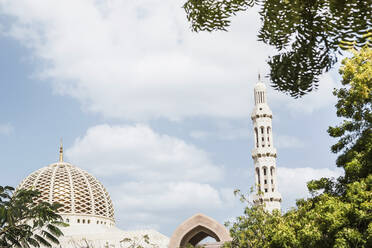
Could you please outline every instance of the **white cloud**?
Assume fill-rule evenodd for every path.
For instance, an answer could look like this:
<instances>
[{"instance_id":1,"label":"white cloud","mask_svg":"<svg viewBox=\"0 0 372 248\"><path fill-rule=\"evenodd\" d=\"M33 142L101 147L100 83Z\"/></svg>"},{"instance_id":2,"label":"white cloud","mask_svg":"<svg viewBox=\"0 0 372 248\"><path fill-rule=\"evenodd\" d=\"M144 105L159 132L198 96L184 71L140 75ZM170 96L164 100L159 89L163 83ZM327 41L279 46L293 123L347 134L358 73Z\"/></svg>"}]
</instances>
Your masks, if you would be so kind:
<instances>
[{"instance_id":1,"label":"white cloud","mask_svg":"<svg viewBox=\"0 0 372 248\"><path fill-rule=\"evenodd\" d=\"M282 135L275 135L274 139L274 143L277 148L283 148L281 149L290 148L301 148L305 146L305 143L301 140L296 137L292 136Z\"/></svg>"},{"instance_id":2,"label":"white cloud","mask_svg":"<svg viewBox=\"0 0 372 248\"><path fill-rule=\"evenodd\" d=\"M14 17L7 34L29 47L35 56L45 62L41 75L52 80L57 93L71 96L79 100L85 109L115 118L142 120L161 117L172 119L180 119L191 116L208 116L234 118L245 117L249 108L252 89L259 68L264 69L269 49L257 41L256 32L259 23L257 13L253 10L247 15L236 17L230 32L204 33L197 34L191 32L182 5L184 0L98 1L91 0L79 1L56 1L28 0L12 1L2 0L0 7L0 13Z\"/></svg>"},{"instance_id":3,"label":"white cloud","mask_svg":"<svg viewBox=\"0 0 372 248\"><path fill-rule=\"evenodd\" d=\"M257 71L265 72L268 68L265 61L274 50L257 41L257 33L260 23L257 9L252 9L243 14L234 17L229 32L201 33L191 33L184 11L181 7L185 1L181 0L96 1L92 0L79 1L11 0L1 0L0 5L0 13L12 17L11 24L3 27L3 34L11 36L31 49L34 56L42 61L44 65L39 73L43 77L53 82L54 90L59 94L72 96L80 101L84 109L112 118L143 120L162 117L175 120L193 116L202 116L232 118L242 118L247 116L247 109L251 109L252 89L257 79ZM334 83L328 75L321 80L319 91L296 101L277 93L273 94L273 103L283 105L298 112L309 112L328 105L332 98L330 90Z\"/></svg>"},{"instance_id":4,"label":"white cloud","mask_svg":"<svg viewBox=\"0 0 372 248\"><path fill-rule=\"evenodd\" d=\"M9 123L7 124L0 124L0 135L9 135L14 131L14 127L10 124Z\"/></svg>"},{"instance_id":5,"label":"white cloud","mask_svg":"<svg viewBox=\"0 0 372 248\"><path fill-rule=\"evenodd\" d=\"M222 175L222 169L214 164L205 152L179 139L165 135L160 135L156 133L146 125L126 126L119 126L99 125L89 129L84 137L77 139L74 144L66 153L70 160L88 169L97 175L106 176L116 175L120 173L137 180L149 180L156 181L173 180L177 177L177 181L184 180L198 180L201 182L209 182L221 179Z\"/></svg>"},{"instance_id":6,"label":"white cloud","mask_svg":"<svg viewBox=\"0 0 372 248\"><path fill-rule=\"evenodd\" d=\"M251 46L255 46L255 54L266 54L264 46L256 46L256 36L249 37L244 24L245 33L194 34L189 30L184 11L181 7L184 1L151 1L147 0L137 1L105 1L97 4L97 1L2 1L2 12L16 18L8 34L31 47L35 55L48 63L41 73L47 78L53 79L55 89L58 93L72 96L80 100L86 109L116 118L133 119L145 119L163 117L174 119L202 115L224 117L240 117L246 114L242 106L247 105L251 87L246 69L249 64L264 67L265 56L252 56ZM255 20L256 15L252 15L249 19Z\"/></svg>"},{"instance_id":7,"label":"white cloud","mask_svg":"<svg viewBox=\"0 0 372 248\"><path fill-rule=\"evenodd\" d=\"M116 209L119 209L121 213L121 221L131 218L132 213L140 212L141 214L145 213L152 214L158 213L166 215L167 212L172 211L184 211L187 209L202 209L206 211L212 209L221 207L223 203L219 192L215 188L208 184L204 184L195 182L176 181L170 182L159 182L155 183L151 181L141 182L128 182L112 187L112 195L116 201ZM159 219L157 224L162 223Z\"/></svg>"},{"instance_id":8,"label":"white cloud","mask_svg":"<svg viewBox=\"0 0 372 248\"><path fill-rule=\"evenodd\" d=\"M127 126L118 126L100 125L88 129L85 136L77 139L71 148L66 151L66 157L73 163L91 172L99 178L101 178L111 194L115 205L117 220L127 226L134 227L144 225L160 225L172 218L170 213L177 212L181 215L188 210L193 212L217 209L226 204L226 191L215 187L214 183L221 181L223 176L223 168L213 163L205 152L177 138L158 134L145 125Z\"/></svg>"},{"instance_id":9,"label":"white cloud","mask_svg":"<svg viewBox=\"0 0 372 248\"><path fill-rule=\"evenodd\" d=\"M209 213L214 210L218 209L227 204L221 196L219 191L209 184L182 181L178 182L158 182L148 181L136 182L132 181L110 187L109 188L112 197L114 201L116 212L116 220L126 228L135 229L141 228L155 227L162 230L175 228L184 218L188 217L185 213L205 212Z\"/></svg>"},{"instance_id":10,"label":"white cloud","mask_svg":"<svg viewBox=\"0 0 372 248\"><path fill-rule=\"evenodd\" d=\"M224 173L228 173L224 168L212 162L206 152L177 138L159 134L155 132L146 125L122 126L99 125L88 129L84 136L76 139L72 147L66 150L66 157L73 163L91 172L101 180L108 189L114 202L119 226L129 229L154 227L170 231L186 218L197 212L218 213L222 221L232 217L231 212L241 215L241 209L237 207L237 200L232 194L234 183L228 187L224 187ZM306 181L323 177L338 177L342 171L338 169L292 168L278 167L278 186L283 198L282 209L286 209L295 206L295 199L308 197Z\"/></svg>"},{"instance_id":11,"label":"white cloud","mask_svg":"<svg viewBox=\"0 0 372 248\"><path fill-rule=\"evenodd\" d=\"M283 199L283 203L282 208L286 209L290 207L294 207L296 199L305 198L309 196L306 183L311 180L319 179L323 177L332 177L336 178L342 175L342 170L337 168L333 170L326 168L319 169L307 167L301 168L294 168L278 167L278 172L277 176L279 192L282 194Z\"/></svg>"}]
</instances>

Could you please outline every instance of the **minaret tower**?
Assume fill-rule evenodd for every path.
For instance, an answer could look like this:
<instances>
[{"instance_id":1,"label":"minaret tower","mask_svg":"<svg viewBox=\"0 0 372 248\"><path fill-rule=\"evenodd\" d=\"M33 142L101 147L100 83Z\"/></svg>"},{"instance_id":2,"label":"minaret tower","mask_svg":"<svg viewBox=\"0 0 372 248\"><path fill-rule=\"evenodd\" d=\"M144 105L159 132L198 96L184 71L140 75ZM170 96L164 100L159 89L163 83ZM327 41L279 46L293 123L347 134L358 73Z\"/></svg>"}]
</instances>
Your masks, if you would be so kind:
<instances>
[{"instance_id":1,"label":"minaret tower","mask_svg":"<svg viewBox=\"0 0 372 248\"><path fill-rule=\"evenodd\" d=\"M256 192L253 198L253 202L256 204L265 204L265 209L270 212L275 209L280 210L281 196L277 189L276 168L276 158L277 154L273 144L272 125L272 112L267 103L266 85L262 83L259 75L259 80L254 89L254 97L255 105L251 117L253 122L254 136L254 148L252 151L252 157L254 161L255 177Z\"/></svg>"}]
</instances>

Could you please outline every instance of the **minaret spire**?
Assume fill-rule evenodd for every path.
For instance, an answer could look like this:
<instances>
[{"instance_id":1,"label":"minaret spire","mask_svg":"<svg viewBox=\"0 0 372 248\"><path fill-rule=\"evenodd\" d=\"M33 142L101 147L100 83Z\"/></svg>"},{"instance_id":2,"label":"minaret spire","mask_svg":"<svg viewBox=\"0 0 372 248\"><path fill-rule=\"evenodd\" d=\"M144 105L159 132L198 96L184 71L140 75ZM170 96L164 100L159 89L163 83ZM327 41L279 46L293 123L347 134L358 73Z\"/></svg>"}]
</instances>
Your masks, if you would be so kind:
<instances>
[{"instance_id":1,"label":"minaret spire","mask_svg":"<svg viewBox=\"0 0 372 248\"><path fill-rule=\"evenodd\" d=\"M59 158L59 162L63 162L63 146L62 139L61 137L60 143Z\"/></svg>"},{"instance_id":2,"label":"minaret spire","mask_svg":"<svg viewBox=\"0 0 372 248\"><path fill-rule=\"evenodd\" d=\"M272 124L272 113L267 102L267 93L265 84L261 82L261 78L259 73L258 78L258 82L254 88L254 95L255 105L251 117L253 122L254 136L255 137L254 144L254 148L252 152L252 158L254 162L256 193L254 196L253 202L258 205L264 204L266 210L270 212L275 209L280 209L281 195L278 190L276 176L276 158L277 154L273 143Z\"/></svg>"}]
</instances>

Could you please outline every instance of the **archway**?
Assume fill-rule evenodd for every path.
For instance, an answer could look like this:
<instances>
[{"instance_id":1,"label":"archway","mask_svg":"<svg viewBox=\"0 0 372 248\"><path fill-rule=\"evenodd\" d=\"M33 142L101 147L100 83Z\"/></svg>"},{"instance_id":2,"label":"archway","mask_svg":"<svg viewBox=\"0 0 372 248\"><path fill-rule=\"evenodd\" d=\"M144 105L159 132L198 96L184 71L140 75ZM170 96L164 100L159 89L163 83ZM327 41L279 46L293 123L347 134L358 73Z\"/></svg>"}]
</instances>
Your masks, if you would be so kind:
<instances>
[{"instance_id":1,"label":"archway","mask_svg":"<svg viewBox=\"0 0 372 248\"><path fill-rule=\"evenodd\" d=\"M226 228L215 220L205 215L201 214L196 214L182 223L182 224L177 227L172 236L169 243L169 248L174 248L185 247L189 243L195 246L196 245L205 238L210 237L216 240L216 245L212 247L217 247L225 242L230 241L231 238Z\"/></svg>"}]
</instances>

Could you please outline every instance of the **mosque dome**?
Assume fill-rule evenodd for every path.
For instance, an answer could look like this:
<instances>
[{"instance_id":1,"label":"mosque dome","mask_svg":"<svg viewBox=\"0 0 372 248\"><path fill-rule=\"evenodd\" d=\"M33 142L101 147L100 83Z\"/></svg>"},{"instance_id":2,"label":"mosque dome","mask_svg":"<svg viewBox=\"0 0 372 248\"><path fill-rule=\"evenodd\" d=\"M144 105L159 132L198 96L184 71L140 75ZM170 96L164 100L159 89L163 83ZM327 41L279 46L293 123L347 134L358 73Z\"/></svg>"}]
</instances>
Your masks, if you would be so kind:
<instances>
[{"instance_id":1,"label":"mosque dome","mask_svg":"<svg viewBox=\"0 0 372 248\"><path fill-rule=\"evenodd\" d=\"M40 200L49 202L50 203L57 202L63 205L59 210L59 214L70 224L96 224L108 226L113 226L115 222L114 217L114 208L110 196L102 184L93 176L87 172L69 163L63 161L63 151L61 146L59 162L51 164L32 173L23 180L18 187L27 189L32 188L41 192Z\"/></svg>"}]
</instances>

